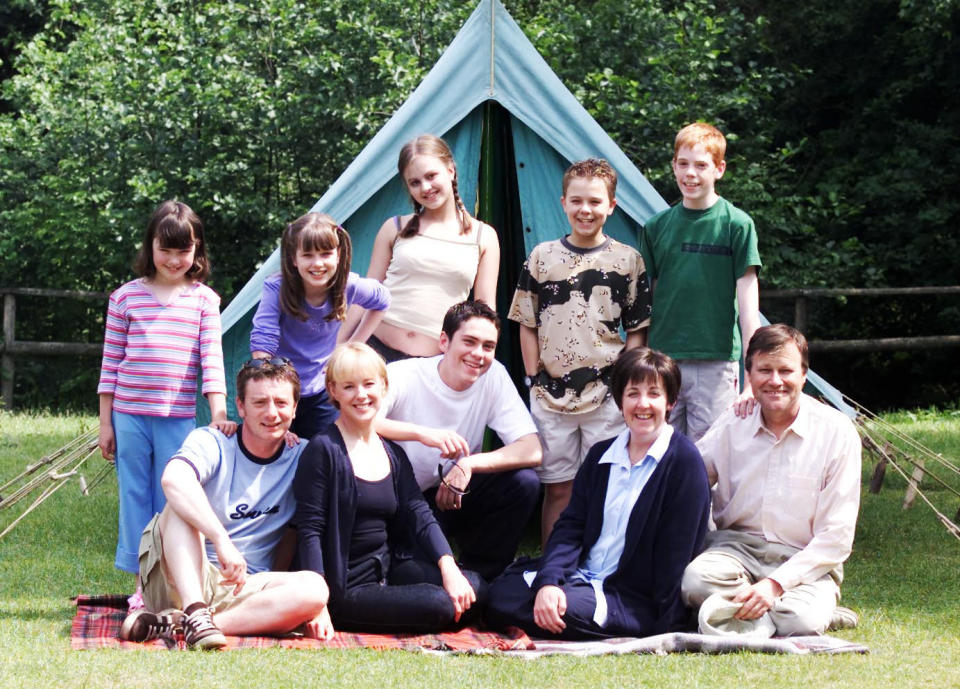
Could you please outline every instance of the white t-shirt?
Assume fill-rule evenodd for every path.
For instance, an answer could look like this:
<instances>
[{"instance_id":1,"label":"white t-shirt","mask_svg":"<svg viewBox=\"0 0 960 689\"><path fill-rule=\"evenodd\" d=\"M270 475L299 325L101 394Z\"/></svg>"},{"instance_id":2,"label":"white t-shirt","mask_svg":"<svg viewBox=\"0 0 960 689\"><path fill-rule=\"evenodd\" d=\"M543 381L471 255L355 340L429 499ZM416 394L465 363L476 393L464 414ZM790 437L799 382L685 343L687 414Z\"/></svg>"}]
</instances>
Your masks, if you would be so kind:
<instances>
[{"instance_id":1,"label":"white t-shirt","mask_svg":"<svg viewBox=\"0 0 960 689\"><path fill-rule=\"evenodd\" d=\"M284 442L277 456L267 459L253 457L241 444L241 427L229 438L213 428L203 427L191 432L173 458L185 461L194 469L212 508L234 544L246 560L249 574L272 569L275 549L291 520L295 509L292 483L300 455L308 442L303 440L291 449ZM206 542L207 558L216 565L216 553L211 543Z\"/></svg>"},{"instance_id":2,"label":"white t-shirt","mask_svg":"<svg viewBox=\"0 0 960 689\"><path fill-rule=\"evenodd\" d=\"M414 358L393 362L388 365L388 396L381 412L388 418L429 427L454 430L466 439L473 454L481 451L485 429L488 425L506 445L538 430L503 365L497 361L467 390L457 391L444 384L438 372L438 365L443 355L426 358ZM437 469L441 461L440 450L414 441L401 441L401 445L409 458L421 491L440 484Z\"/></svg>"}]
</instances>

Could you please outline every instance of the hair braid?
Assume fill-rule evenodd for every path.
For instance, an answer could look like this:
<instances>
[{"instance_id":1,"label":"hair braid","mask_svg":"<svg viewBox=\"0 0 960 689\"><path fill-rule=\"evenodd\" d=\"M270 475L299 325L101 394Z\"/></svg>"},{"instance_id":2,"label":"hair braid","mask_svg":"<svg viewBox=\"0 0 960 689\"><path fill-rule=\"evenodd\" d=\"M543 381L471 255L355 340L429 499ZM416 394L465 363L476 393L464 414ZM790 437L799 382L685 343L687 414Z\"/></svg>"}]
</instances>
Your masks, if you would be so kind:
<instances>
[{"instance_id":1,"label":"hair braid","mask_svg":"<svg viewBox=\"0 0 960 689\"><path fill-rule=\"evenodd\" d=\"M403 238L408 238L414 236L419 232L420 216L425 208L410 196L414 212L411 218L401 229L398 235Z\"/></svg>"},{"instance_id":2,"label":"hair braid","mask_svg":"<svg viewBox=\"0 0 960 689\"><path fill-rule=\"evenodd\" d=\"M461 227L461 234L468 234L472 226L472 220L459 194L457 176L455 171L452 182L452 190L458 215L459 215Z\"/></svg>"}]
</instances>

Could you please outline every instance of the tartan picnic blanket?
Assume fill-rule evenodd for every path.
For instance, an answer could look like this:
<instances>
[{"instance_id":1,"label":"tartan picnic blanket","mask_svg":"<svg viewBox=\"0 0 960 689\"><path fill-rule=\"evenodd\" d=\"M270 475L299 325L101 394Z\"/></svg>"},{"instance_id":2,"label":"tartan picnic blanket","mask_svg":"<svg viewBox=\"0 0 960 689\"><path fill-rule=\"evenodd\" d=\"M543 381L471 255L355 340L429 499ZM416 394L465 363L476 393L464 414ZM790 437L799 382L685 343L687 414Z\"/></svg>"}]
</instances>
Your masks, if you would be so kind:
<instances>
[{"instance_id":1,"label":"tartan picnic blanket","mask_svg":"<svg viewBox=\"0 0 960 689\"><path fill-rule=\"evenodd\" d=\"M499 652L505 655L531 659L554 654L585 656L634 653L639 654L695 653L718 654L744 651L761 653L802 655L811 654L868 653L866 646L827 635L763 639L738 636L717 636L692 633L671 633L641 638L618 638L599 641L564 641L532 639L516 627L506 634L467 628L457 631L434 634L402 634L390 635L366 633L337 632L331 641L320 641L296 635L243 637L227 636L227 649L279 647L301 649L346 648L369 648L379 650L406 650L434 653L451 652L481 654ZM71 626L71 646L74 651L106 648L163 650L186 650L182 634L172 639L139 643L122 641L117 636L127 612L127 597L123 595L80 595L75 599L77 610Z\"/></svg>"},{"instance_id":2,"label":"tartan picnic blanket","mask_svg":"<svg viewBox=\"0 0 960 689\"><path fill-rule=\"evenodd\" d=\"M226 649L279 647L299 649L358 648L468 652L480 652L533 649L533 644L529 637L517 628L506 634L478 630L468 627L458 631L433 634L384 634L337 632L332 640L322 641L295 635L281 637L265 636L226 636L228 643ZM145 643L127 642L119 639L118 634L127 613L127 597L123 595L80 595L75 599L77 610L71 626L71 647L74 651L106 648L164 650L186 650L182 633L169 640L158 639Z\"/></svg>"}]
</instances>

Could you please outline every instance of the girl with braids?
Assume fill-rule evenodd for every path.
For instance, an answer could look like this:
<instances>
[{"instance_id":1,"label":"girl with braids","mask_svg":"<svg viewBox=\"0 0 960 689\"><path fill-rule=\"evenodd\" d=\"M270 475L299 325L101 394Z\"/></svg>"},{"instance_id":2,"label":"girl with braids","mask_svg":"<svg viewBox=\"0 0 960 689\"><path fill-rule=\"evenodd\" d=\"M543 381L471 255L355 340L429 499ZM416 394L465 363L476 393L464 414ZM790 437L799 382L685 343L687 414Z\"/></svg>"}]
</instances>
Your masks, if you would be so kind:
<instances>
[{"instance_id":1,"label":"girl with braids","mask_svg":"<svg viewBox=\"0 0 960 689\"><path fill-rule=\"evenodd\" d=\"M351 241L347 232L327 214L308 213L287 226L281 240L281 273L272 276L265 281L259 306L253 320L250 344L252 358L270 359L284 358L294 365L301 380L301 396L290 431L303 438L311 438L336 420L337 411L329 400L325 385L325 364L339 341L358 339L362 341L371 335L390 303L389 291L377 281L350 272ZM359 307L359 318L352 330L341 329L347 310L352 305Z\"/></svg>"},{"instance_id":2,"label":"girl with braids","mask_svg":"<svg viewBox=\"0 0 960 689\"><path fill-rule=\"evenodd\" d=\"M443 318L449 307L466 299L472 288L475 299L496 308L496 289L500 258L499 242L495 230L469 214L459 196L456 166L450 149L442 139L425 133L404 145L399 155L398 170L412 201L414 213L385 220L374 242L368 276L382 282L390 290L392 301L390 308L368 343L388 361L417 356L432 356L440 353L439 340Z\"/></svg>"}]
</instances>

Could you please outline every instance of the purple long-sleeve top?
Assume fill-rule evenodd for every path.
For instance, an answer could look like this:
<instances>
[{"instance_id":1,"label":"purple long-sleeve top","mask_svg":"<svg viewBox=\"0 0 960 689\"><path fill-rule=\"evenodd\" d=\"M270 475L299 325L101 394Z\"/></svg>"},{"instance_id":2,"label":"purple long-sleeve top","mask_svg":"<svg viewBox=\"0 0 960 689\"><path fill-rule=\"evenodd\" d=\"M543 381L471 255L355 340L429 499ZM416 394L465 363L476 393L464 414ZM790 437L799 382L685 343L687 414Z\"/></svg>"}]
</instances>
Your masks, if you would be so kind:
<instances>
[{"instance_id":1,"label":"purple long-sleeve top","mask_svg":"<svg viewBox=\"0 0 960 689\"><path fill-rule=\"evenodd\" d=\"M325 319L331 309L329 299L316 308L304 302L303 307L308 317L305 322L282 311L280 300L281 274L275 274L265 281L259 306L253 320L250 342L250 352L261 351L288 358L293 364L301 380L301 396L316 395L324 389L326 364L337 342L337 336L343 321ZM379 281L361 277L351 271L348 277L345 293L347 306L355 304L370 310L385 310L390 306L390 293Z\"/></svg>"}]
</instances>

